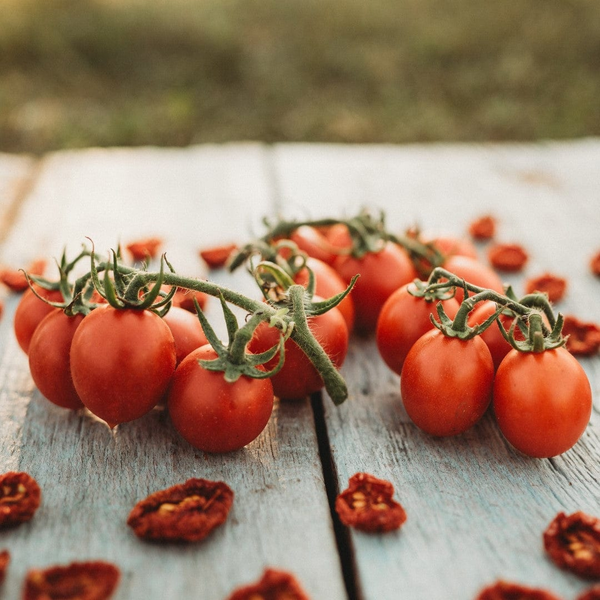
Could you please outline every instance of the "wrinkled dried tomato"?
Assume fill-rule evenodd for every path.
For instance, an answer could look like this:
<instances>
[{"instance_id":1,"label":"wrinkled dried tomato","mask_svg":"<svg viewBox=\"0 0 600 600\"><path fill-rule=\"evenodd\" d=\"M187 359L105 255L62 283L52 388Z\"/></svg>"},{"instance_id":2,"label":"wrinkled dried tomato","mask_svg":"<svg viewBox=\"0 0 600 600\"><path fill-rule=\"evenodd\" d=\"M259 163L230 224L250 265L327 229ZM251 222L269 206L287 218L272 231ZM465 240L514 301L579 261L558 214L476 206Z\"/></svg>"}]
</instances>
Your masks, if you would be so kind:
<instances>
[{"instance_id":1,"label":"wrinkled dried tomato","mask_svg":"<svg viewBox=\"0 0 600 600\"><path fill-rule=\"evenodd\" d=\"M139 538L157 541L198 541L203 539L214 529L225 521L233 502L234 493L225 483L194 478L175 486L153 493L144 500L138 502L129 515L127 523Z\"/></svg>"},{"instance_id":2,"label":"wrinkled dried tomato","mask_svg":"<svg viewBox=\"0 0 600 600\"><path fill-rule=\"evenodd\" d=\"M527 294L538 292L547 294L548 298L551 302L558 302L563 298L567 288L567 281L563 278L549 273L545 273L538 277L528 279L525 283L525 290Z\"/></svg>"},{"instance_id":3,"label":"wrinkled dried tomato","mask_svg":"<svg viewBox=\"0 0 600 600\"><path fill-rule=\"evenodd\" d=\"M2 268L0 271L0 282L1 282L10 289L15 292L22 292L28 289L29 285L25 274L20 270L8 268ZM44 273L47 263L45 259L38 259L33 261L26 270L29 275L41 275Z\"/></svg>"},{"instance_id":4,"label":"wrinkled dried tomato","mask_svg":"<svg viewBox=\"0 0 600 600\"><path fill-rule=\"evenodd\" d=\"M575 599L577 600L600 600L600 584L594 586L586 590Z\"/></svg>"},{"instance_id":5,"label":"wrinkled dried tomato","mask_svg":"<svg viewBox=\"0 0 600 600\"><path fill-rule=\"evenodd\" d=\"M599 251L591 258L590 263L590 268L593 274L599 277L600 277L600 251Z\"/></svg>"},{"instance_id":6,"label":"wrinkled dried tomato","mask_svg":"<svg viewBox=\"0 0 600 600\"><path fill-rule=\"evenodd\" d=\"M292 574L282 571L269 568L265 570L260 580L256 583L241 587L236 590L229 596L228 600L310 600L308 595L304 592L296 578Z\"/></svg>"},{"instance_id":7,"label":"wrinkled dried tomato","mask_svg":"<svg viewBox=\"0 0 600 600\"><path fill-rule=\"evenodd\" d=\"M388 481L379 479L367 473L357 473L349 479L348 489L339 494L336 500L335 507L341 521L344 525L351 526L364 531L373 532L384 532L398 529L406 520L406 514L402 506L392 498L394 491L393 485Z\"/></svg>"},{"instance_id":8,"label":"wrinkled dried tomato","mask_svg":"<svg viewBox=\"0 0 600 600\"><path fill-rule=\"evenodd\" d=\"M10 554L7 549L0 552L0 585L3 583L6 577L6 574L10 560Z\"/></svg>"},{"instance_id":9,"label":"wrinkled dried tomato","mask_svg":"<svg viewBox=\"0 0 600 600\"><path fill-rule=\"evenodd\" d=\"M496 222L495 218L489 215L480 217L470 223L469 228L469 232L472 237L478 240L488 240L494 237L496 230Z\"/></svg>"},{"instance_id":10,"label":"wrinkled dried tomato","mask_svg":"<svg viewBox=\"0 0 600 600\"><path fill-rule=\"evenodd\" d=\"M584 322L571 315L565 315L562 332L564 336L568 336L566 342L567 349L574 355L593 355L597 353L600 348L600 328L597 324L590 322Z\"/></svg>"},{"instance_id":11,"label":"wrinkled dried tomato","mask_svg":"<svg viewBox=\"0 0 600 600\"><path fill-rule=\"evenodd\" d=\"M525 265L528 259L528 255L524 248L518 244L496 244L489 249L488 253L488 257L493 267L499 270L513 272L520 271Z\"/></svg>"},{"instance_id":12,"label":"wrinkled dried tomato","mask_svg":"<svg viewBox=\"0 0 600 600\"><path fill-rule=\"evenodd\" d=\"M0 528L12 527L30 520L40 505L41 499L41 491L36 481L29 474L22 472L8 472L0 476Z\"/></svg>"},{"instance_id":13,"label":"wrinkled dried tomato","mask_svg":"<svg viewBox=\"0 0 600 600\"><path fill-rule=\"evenodd\" d=\"M163 242L162 239L155 237L133 241L125 247L131 255L134 261L142 261L151 258L151 259L156 257Z\"/></svg>"},{"instance_id":14,"label":"wrinkled dried tomato","mask_svg":"<svg viewBox=\"0 0 600 600\"><path fill-rule=\"evenodd\" d=\"M498 582L482 590L475 600L560 600L557 596L545 590L536 588L532 588L509 582L499 581Z\"/></svg>"},{"instance_id":15,"label":"wrinkled dried tomato","mask_svg":"<svg viewBox=\"0 0 600 600\"><path fill-rule=\"evenodd\" d=\"M237 244L231 244L227 245L219 246L203 249L199 251L200 258L201 257L211 269L215 269L223 267L226 263L229 257L237 248Z\"/></svg>"},{"instance_id":16,"label":"wrinkled dried tomato","mask_svg":"<svg viewBox=\"0 0 600 600\"><path fill-rule=\"evenodd\" d=\"M562 512L557 515L543 534L544 546L546 551L557 566L575 573L583 577L600 578L600 519L579 511L568 516Z\"/></svg>"},{"instance_id":17,"label":"wrinkled dried tomato","mask_svg":"<svg viewBox=\"0 0 600 600\"><path fill-rule=\"evenodd\" d=\"M56 566L46 569L34 569L29 571L26 577L23 600L105 600L111 597L119 582L120 572L118 568L111 563L100 561L93 561L89 562L75 562L65 566Z\"/></svg>"}]
</instances>

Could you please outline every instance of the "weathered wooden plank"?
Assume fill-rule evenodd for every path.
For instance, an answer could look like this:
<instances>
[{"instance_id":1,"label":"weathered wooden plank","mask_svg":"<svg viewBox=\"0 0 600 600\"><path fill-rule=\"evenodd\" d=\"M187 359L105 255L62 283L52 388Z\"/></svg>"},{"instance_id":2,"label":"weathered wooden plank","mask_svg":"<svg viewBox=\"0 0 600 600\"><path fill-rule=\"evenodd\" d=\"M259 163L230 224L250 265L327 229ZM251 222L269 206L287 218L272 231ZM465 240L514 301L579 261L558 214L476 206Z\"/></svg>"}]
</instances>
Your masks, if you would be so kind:
<instances>
[{"instance_id":1,"label":"weathered wooden plank","mask_svg":"<svg viewBox=\"0 0 600 600\"><path fill-rule=\"evenodd\" d=\"M559 510L570 512L580 509L600 516L600 439L597 413L580 442L572 450L553 460L533 460L516 453L504 441L490 415L469 432L452 439L433 439L411 424L401 404L399 381L378 358L374 339L355 339L343 371L351 392L348 402L337 409L325 398L325 419L340 490L352 474L363 470L392 481L409 517L401 532L374 536L350 531L360 597L365 600L473 598L481 587L500 578L546 587L567 598L573 598L587 583L558 569L544 556L540 533ZM462 233L472 217L492 212L500 221L499 240L521 242L532 254L525 275L506 277L521 293L524 277L548 270L569 277L569 294L559 308L585 319L600 321L600 306L595 300L600 284L588 271L589 256L599 247L600 209L597 191L600 187L600 141L585 140L577 142L532 145L367 147L286 145L276 147L274 159L282 205L296 214L318 216L353 212L363 204L385 208L390 225L400 230L414 223L431 232ZM591 380L596 406L600 406L600 359L582 361Z\"/></svg>"},{"instance_id":2,"label":"weathered wooden plank","mask_svg":"<svg viewBox=\"0 0 600 600\"><path fill-rule=\"evenodd\" d=\"M308 401L277 406L266 431L244 450L222 456L210 456L193 449L174 432L164 411L157 410L137 421L119 426L114 434L87 413L67 413L43 400L28 374L26 357L19 351L9 327L16 301L12 299L0 330L0 415L0 470L16 469L30 472L41 483L44 503L32 522L1 535L1 542L15 557L5 587L6 597L17 597L26 569L81 559L105 558L119 564L124 575L116 599L201 598L207 600L222 600L236 585L256 579L267 565L294 571L313 598L341 599L346 598L318 453L313 417ZM59 254L65 243L75 251L87 234L103 249L139 236L156 235L163 237L171 261L192 277L203 274L195 251L201 245L246 238L256 209L259 216L271 206L271 188L266 172L265 150L258 144L172 150L96 150L60 153L47 158L37 183L3 247L2 256L19 262L33 254ZM193 477L224 480L234 489L236 496L229 522L203 543L189 546L144 544L124 525L132 505L149 493ZM242 274L230 284L248 286ZM208 311L215 316L214 304Z\"/></svg>"}]
</instances>

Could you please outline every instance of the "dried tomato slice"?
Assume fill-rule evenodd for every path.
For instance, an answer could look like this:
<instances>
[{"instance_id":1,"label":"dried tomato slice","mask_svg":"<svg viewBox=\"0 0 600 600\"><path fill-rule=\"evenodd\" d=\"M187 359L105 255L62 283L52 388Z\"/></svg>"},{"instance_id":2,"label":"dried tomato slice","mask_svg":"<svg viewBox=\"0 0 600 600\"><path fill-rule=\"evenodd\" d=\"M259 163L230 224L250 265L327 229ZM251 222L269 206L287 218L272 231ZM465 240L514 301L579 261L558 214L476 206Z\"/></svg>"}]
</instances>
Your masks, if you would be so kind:
<instances>
[{"instance_id":1,"label":"dried tomato slice","mask_svg":"<svg viewBox=\"0 0 600 600\"><path fill-rule=\"evenodd\" d=\"M22 292L29 288L29 284L25 275L22 271L16 269L4 268L0 270L0 281L11 290L15 292ZM37 259L32 262L26 270L29 275L42 275L45 270L47 262L45 259Z\"/></svg>"},{"instance_id":2,"label":"dried tomato slice","mask_svg":"<svg viewBox=\"0 0 600 600\"><path fill-rule=\"evenodd\" d=\"M571 315L565 315L562 332L564 336L568 336L566 342L567 349L574 355L586 355L588 356L596 354L600 348L600 328L597 324L590 322L584 322Z\"/></svg>"},{"instance_id":3,"label":"dried tomato slice","mask_svg":"<svg viewBox=\"0 0 600 600\"><path fill-rule=\"evenodd\" d=\"M0 585L5 581L6 574L10 560L10 554L8 550L0 551Z\"/></svg>"},{"instance_id":4,"label":"dried tomato slice","mask_svg":"<svg viewBox=\"0 0 600 600\"><path fill-rule=\"evenodd\" d=\"M156 257L160 248L163 244L163 240L157 237L152 237L134 241L128 244L126 248L131 255L134 261L142 261L147 259Z\"/></svg>"},{"instance_id":5,"label":"dried tomato slice","mask_svg":"<svg viewBox=\"0 0 600 600\"><path fill-rule=\"evenodd\" d=\"M496 219L490 215L486 215L476 219L469 224L469 232L472 237L477 240L488 240L494 237L496 230Z\"/></svg>"},{"instance_id":6,"label":"dried tomato slice","mask_svg":"<svg viewBox=\"0 0 600 600\"><path fill-rule=\"evenodd\" d=\"M264 571L261 579L256 583L244 586L239 588L232 593L227 600L310 600L308 595L304 592L296 578L291 574L287 572L269 568Z\"/></svg>"},{"instance_id":7,"label":"dried tomato slice","mask_svg":"<svg viewBox=\"0 0 600 600\"><path fill-rule=\"evenodd\" d=\"M600 519L579 511L568 516L563 512L557 514L544 533L543 537L545 550L556 565L584 577L595 578L600 578Z\"/></svg>"},{"instance_id":8,"label":"dried tomato slice","mask_svg":"<svg viewBox=\"0 0 600 600\"><path fill-rule=\"evenodd\" d=\"M522 270L528 259L528 254L520 244L496 244L489 249L488 253L488 257L494 268L504 271L516 272Z\"/></svg>"},{"instance_id":9,"label":"dried tomato slice","mask_svg":"<svg viewBox=\"0 0 600 600\"><path fill-rule=\"evenodd\" d=\"M594 255L590 261L590 268L593 274L599 277L600 277L600 251Z\"/></svg>"},{"instance_id":10,"label":"dried tomato slice","mask_svg":"<svg viewBox=\"0 0 600 600\"><path fill-rule=\"evenodd\" d=\"M367 532L384 532L398 529L406 520L406 514L402 506L392 498L394 491L393 485L388 481L379 479L367 473L357 473L349 479L348 489L339 494L336 499L335 508L342 523Z\"/></svg>"},{"instance_id":11,"label":"dried tomato slice","mask_svg":"<svg viewBox=\"0 0 600 600\"><path fill-rule=\"evenodd\" d=\"M41 491L36 481L29 474L22 472L8 472L0 476L0 528L12 527L30 520L40 505L41 499Z\"/></svg>"},{"instance_id":12,"label":"dried tomato slice","mask_svg":"<svg viewBox=\"0 0 600 600\"><path fill-rule=\"evenodd\" d=\"M45 569L34 569L29 571L26 577L23 600L105 600L111 597L119 582L120 576L120 571L115 565L102 561L92 561L88 562L75 562L65 566L56 566Z\"/></svg>"},{"instance_id":13,"label":"dried tomato slice","mask_svg":"<svg viewBox=\"0 0 600 600\"><path fill-rule=\"evenodd\" d=\"M600 600L600 584L594 586L586 590L575 599L577 600Z\"/></svg>"},{"instance_id":14,"label":"dried tomato slice","mask_svg":"<svg viewBox=\"0 0 600 600\"><path fill-rule=\"evenodd\" d=\"M226 483L194 478L183 483L154 493L136 504L129 516L127 523L139 538L156 541L198 541L203 539L215 528L225 521L233 502L234 493Z\"/></svg>"},{"instance_id":15,"label":"dried tomato slice","mask_svg":"<svg viewBox=\"0 0 600 600\"><path fill-rule=\"evenodd\" d=\"M538 292L547 294L548 298L551 302L558 302L563 298L567 288L567 281L563 278L550 273L545 273L537 277L528 279L525 283L525 290L527 294Z\"/></svg>"},{"instance_id":16,"label":"dried tomato slice","mask_svg":"<svg viewBox=\"0 0 600 600\"><path fill-rule=\"evenodd\" d=\"M204 260L211 269L216 269L224 266L232 252L237 249L237 244L228 244L230 245L225 245L202 249L199 252L200 257Z\"/></svg>"},{"instance_id":17,"label":"dried tomato slice","mask_svg":"<svg viewBox=\"0 0 600 600\"><path fill-rule=\"evenodd\" d=\"M557 596L545 590L536 588L532 588L509 582L503 581L499 581L494 584L481 590L476 600L560 600Z\"/></svg>"}]
</instances>

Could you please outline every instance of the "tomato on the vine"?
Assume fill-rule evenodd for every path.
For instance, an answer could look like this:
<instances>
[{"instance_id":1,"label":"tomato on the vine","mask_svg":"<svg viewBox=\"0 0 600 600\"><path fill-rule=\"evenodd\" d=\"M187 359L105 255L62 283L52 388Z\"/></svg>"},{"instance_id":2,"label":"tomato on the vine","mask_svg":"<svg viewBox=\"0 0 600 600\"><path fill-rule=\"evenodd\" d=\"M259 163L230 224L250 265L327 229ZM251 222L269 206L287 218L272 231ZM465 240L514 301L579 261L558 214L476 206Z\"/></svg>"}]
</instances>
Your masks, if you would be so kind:
<instances>
[{"instance_id":1,"label":"tomato on the vine","mask_svg":"<svg viewBox=\"0 0 600 600\"><path fill-rule=\"evenodd\" d=\"M406 356L416 341L434 326L429 317L433 315L437 319L437 302L414 296L409 292L415 292L417 288L414 283L404 285L393 293L384 304L378 319L376 333L376 341L380 354L390 369L400 376ZM459 306L455 299L451 298L442 302L443 306L448 317L453 319L458 311Z\"/></svg>"},{"instance_id":2,"label":"tomato on the vine","mask_svg":"<svg viewBox=\"0 0 600 600\"><path fill-rule=\"evenodd\" d=\"M307 226L301 226L290 234L290 240L296 244L300 250L304 252L309 256L317 259L329 265L333 263L337 255L336 248L333 246L324 233L313 227Z\"/></svg>"},{"instance_id":3,"label":"tomato on the vine","mask_svg":"<svg viewBox=\"0 0 600 600\"><path fill-rule=\"evenodd\" d=\"M410 282L417 277L416 271L407 253L398 245L389 242L378 252L365 254L362 258L355 258L350 255L339 255L334 263L334 267L345 282L349 283L356 274L360 275L351 293L356 313L356 329L364 333L369 333L375 330L379 314L387 298L401 286Z\"/></svg>"},{"instance_id":4,"label":"tomato on the vine","mask_svg":"<svg viewBox=\"0 0 600 600\"><path fill-rule=\"evenodd\" d=\"M199 360L212 360L217 358L217 354L210 345L205 345L189 354L178 367L173 377L168 396L168 410L175 429L194 447L207 452L216 453L230 452L239 449L253 441L263 430L268 423L272 410L274 397L272 384L269 379L254 379L244 375L232 383L226 381L223 372L207 370L199 364Z\"/></svg>"},{"instance_id":5,"label":"tomato on the vine","mask_svg":"<svg viewBox=\"0 0 600 600\"><path fill-rule=\"evenodd\" d=\"M16 339L19 345L24 352L28 355L30 342L35 330L45 316L54 310L54 307L36 296L32 290L28 289L23 295L17 307L15 312L13 325ZM52 302L63 302L63 296L59 290L49 290L36 286L35 290L40 297Z\"/></svg>"},{"instance_id":6,"label":"tomato on the vine","mask_svg":"<svg viewBox=\"0 0 600 600\"><path fill-rule=\"evenodd\" d=\"M495 322L479 335L487 345L491 353L495 369L497 369L503 359L513 347L506 341L499 328L498 322ZM468 318L468 325L472 327L483 323L497 311L497 305L492 301L486 301L477 305ZM508 331L513 323L513 318L506 315L500 314L499 319L504 328ZM522 335L519 336L520 332L517 328L515 334L517 339L523 339Z\"/></svg>"},{"instance_id":7,"label":"tomato on the vine","mask_svg":"<svg viewBox=\"0 0 600 600\"><path fill-rule=\"evenodd\" d=\"M512 349L501 363L496 374L493 392L494 396L493 407L500 430L511 445L528 456L543 458L555 456L568 450L579 440L589 421L592 408L591 387L584 370L576 359L563 347L539 352L520 352Z\"/></svg>"},{"instance_id":8,"label":"tomato on the vine","mask_svg":"<svg viewBox=\"0 0 600 600\"><path fill-rule=\"evenodd\" d=\"M298 399L303 398L321 389L324 384L321 376L301 349L293 340L289 339L285 344L285 361L283 367L271 379L275 396L285 399ZM338 368L343 364L347 353L349 337L348 330L343 317L336 307L323 314L310 318L308 322L310 330L328 355L334 365ZM258 354L266 351L277 344L280 338L280 332L266 323L261 323L257 328L248 346L249 351ZM279 358L279 353L273 359L264 365L267 370L273 369L277 365Z\"/></svg>"},{"instance_id":9,"label":"tomato on the vine","mask_svg":"<svg viewBox=\"0 0 600 600\"><path fill-rule=\"evenodd\" d=\"M93 413L112 426L138 418L151 410L159 401L166 391L176 366L176 352L173 336L166 323L157 315L147 310L130 309L115 309L107 304L97 308L84 319L75 333L71 347L71 372L75 389L85 406Z\"/></svg>"},{"instance_id":10,"label":"tomato on the vine","mask_svg":"<svg viewBox=\"0 0 600 600\"><path fill-rule=\"evenodd\" d=\"M467 282L482 288L491 289L503 294L503 283L497 273L482 263L475 259L467 256L457 255L453 255L444 262L444 268ZM461 288L457 288L455 297L460 304L464 297L464 293Z\"/></svg>"},{"instance_id":11,"label":"tomato on the vine","mask_svg":"<svg viewBox=\"0 0 600 600\"><path fill-rule=\"evenodd\" d=\"M413 346L409 352L404 363L401 379L401 396L407 414L420 429L434 436L449 436L459 434L470 428L483 416L490 402L494 375L494 367L490 353L485 343L478 337L466 340L446 336L436 329L425 333Z\"/></svg>"},{"instance_id":12,"label":"tomato on the vine","mask_svg":"<svg viewBox=\"0 0 600 600\"><path fill-rule=\"evenodd\" d=\"M29 366L32 377L39 391L51 402L63 408L75 410L84 407L74 387L71 375L70 364L70 348L74 334L84 318L82 314L71 316L66 315L63 311L53 307L51 312L40 323L33 334L29 348Z\"/></svg>"},{"instance_id":13,"label":"tomato on the vine","mask_svg":"<svg viewBox=\"0 0 600 600\"><path fill-rule=\"evenodd\" d=\"M176 350L176 360L178 364L192 351L208 343L197 316L186 310L180 307L172 306L163 319L168 326L173 336Z\"/></svg>"}]
</instances>

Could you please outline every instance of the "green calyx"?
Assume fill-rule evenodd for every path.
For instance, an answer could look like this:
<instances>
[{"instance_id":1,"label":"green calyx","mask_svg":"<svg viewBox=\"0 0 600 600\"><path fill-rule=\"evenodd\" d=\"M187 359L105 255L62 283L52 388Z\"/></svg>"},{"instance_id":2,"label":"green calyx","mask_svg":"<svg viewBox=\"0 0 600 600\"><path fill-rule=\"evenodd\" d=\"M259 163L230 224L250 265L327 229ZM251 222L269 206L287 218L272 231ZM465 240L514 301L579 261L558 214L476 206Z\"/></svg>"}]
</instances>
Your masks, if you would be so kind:
<instances>
[{"instance_id":1,"label":"green calyx","mask_svg":"<svg viewBox=\"0 0 600 600\"><path fill-rule=\"evenodd\" d=\"M554 326L551 331L547 329L543 321L542 313L534 310L526 317L520 316L515 318L508 332L501 322L498 323L501 333L508 343L516 350L520 352L526 352L539 353L565 346L566 340L562 335L562 330L564 319L562 314L558 313ZM525 340L517 340L515 336L517 325L525 335Z\"/></svg>"}]
</instances>

